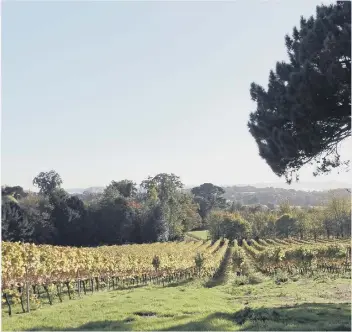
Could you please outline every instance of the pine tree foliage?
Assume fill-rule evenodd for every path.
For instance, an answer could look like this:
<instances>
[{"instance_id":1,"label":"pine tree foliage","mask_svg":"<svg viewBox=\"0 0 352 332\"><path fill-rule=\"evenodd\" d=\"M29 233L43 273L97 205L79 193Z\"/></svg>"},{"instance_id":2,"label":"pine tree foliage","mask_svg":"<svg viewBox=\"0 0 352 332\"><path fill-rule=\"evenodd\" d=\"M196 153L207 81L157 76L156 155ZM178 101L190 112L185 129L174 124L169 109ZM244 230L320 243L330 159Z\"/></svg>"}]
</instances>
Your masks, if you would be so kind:
<instances>
[{"instance_id":1,"label":"pine tree foliage","mask_svg":"<svg viewBox=\"0 0 352 332\"><path fill-rule=\"evenodd\" d=\"M257 104L255 112L251 113L248 125L250 132L255 139L259 148L259 154L279 177L284 176L289 184L295 174L298 179L297 171L304 165L316 163L317 167L314 175L330 172L334 168L349 164L341 159L338 150L339 143L351 135L351 1L339 1L335 4L318 6L316 10L316 17L305 18L301 17L299 30L294 26L292 36L286 36L285 40L289 58L289 62L277 62L275 70L270 71L268 87L267 91L260 85L252 83L250 90L251 97Z\"/></svg>"}]
</instances>

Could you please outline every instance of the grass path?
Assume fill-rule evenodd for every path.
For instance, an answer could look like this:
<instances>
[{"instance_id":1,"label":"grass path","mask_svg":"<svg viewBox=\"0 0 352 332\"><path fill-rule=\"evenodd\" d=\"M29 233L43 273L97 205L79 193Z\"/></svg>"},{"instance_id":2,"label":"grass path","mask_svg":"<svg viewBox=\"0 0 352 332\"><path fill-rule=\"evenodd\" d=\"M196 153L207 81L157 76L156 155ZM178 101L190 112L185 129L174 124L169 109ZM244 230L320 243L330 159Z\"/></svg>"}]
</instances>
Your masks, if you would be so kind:
<instances>
[{"instance_id":1,"label":"grass path","mask_svg":"<svg viewBox=\"0 0 352 332\"><path fill-rule=\"evenodd\" d=\"M63 303L56 303L52 306L46 305L28 314L17 314L9 318L4 310L2 317L2 330L47 330L152 330L162 330L166 331L177 330L267 330L350 330L351 305L350 307L351 285L350 279L339 279L333 280L327 278L318 280L304 279L279 285L270 280L257 285L249 285L234 287L231 280L226 284L206 289L201 281L195 281L176 286L161 287L153 286L124 290L97 293L74 300L65 299Z\"/></svg>"},{"instance_id":2,"label":"grass path","mask_svg":"<svg viewBox=\"0 0 352 332\"><path fill-rule=\"evenodd\" d=\"M189 236L199 240L207 240L209 235L209 232L206 230L202 230L204 231L191 231L187 233Z\"/></svg>"}]
</instances>

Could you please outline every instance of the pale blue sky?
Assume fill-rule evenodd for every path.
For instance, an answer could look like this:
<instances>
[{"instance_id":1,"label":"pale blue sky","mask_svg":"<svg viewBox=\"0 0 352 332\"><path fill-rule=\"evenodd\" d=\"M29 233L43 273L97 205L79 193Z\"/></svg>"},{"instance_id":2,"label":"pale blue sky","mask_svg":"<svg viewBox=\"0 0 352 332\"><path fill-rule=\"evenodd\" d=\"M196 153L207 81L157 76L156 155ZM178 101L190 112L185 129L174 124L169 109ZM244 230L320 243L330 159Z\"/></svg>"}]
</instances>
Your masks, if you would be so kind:
<instances>
[{"instance_id":1,"label":"pale blue sky","mask_svg":"<svg viewBox=\"0 0 352 332\"><path fill-rule=\"evenodd\" d=\"M43 2L4 2L2 11L2 184L21 185L29 189L34 175L54 168L62 177L66 188L105 185L112 181L127 178L139 182L148 176L163 172L174 172L187 184L211 182L221 185L281 181L258 155L257 147L247 128L248 115L254 108L249 93L249 85L253 81L266 86L269 72L278 60L287 59L283 36L299 23L300 15L308 16L315 13L315 7L320 1L242 1L229 2ZM320 178L316 181L349 179L349 173ZM301 180L312 180L311 171L304 171Z\"/></svg>"}]
</instances>

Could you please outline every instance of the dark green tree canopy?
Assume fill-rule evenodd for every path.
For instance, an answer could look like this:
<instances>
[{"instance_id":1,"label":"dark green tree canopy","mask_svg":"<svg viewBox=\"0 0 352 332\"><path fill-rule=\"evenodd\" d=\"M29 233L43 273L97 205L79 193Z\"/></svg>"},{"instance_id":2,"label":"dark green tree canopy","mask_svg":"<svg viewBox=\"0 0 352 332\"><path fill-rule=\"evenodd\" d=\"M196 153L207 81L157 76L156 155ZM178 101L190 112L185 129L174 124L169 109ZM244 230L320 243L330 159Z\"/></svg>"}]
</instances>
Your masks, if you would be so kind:
<instances>
[{"instance_id":1,"label":"dark green tree canopy","mask_svg":"<svg viewBox=\"0 0 352 332\"><path fill-rule=\"evenodd\" d=\"M288 235L295 233L296 227L296 223L295 225L296 220L289 215L287 214L286 214L282 216L276 221L276 227L277 233L279 236L283 236L287 238L290 236Z\"/></svg>"},{"instance_id":2,"label":"dark green tree canopy","mask_svg":"<svg viewBox=\"0 0 352 332\"><path fill-rule=\"evenodd\" d=\"M141 187L148 192L152 190L156 190L158 197L161 202L165 202L171 198L177 191L183 188L183 184L178 176L172 173L170 174L164 173L160 173L153 177L149 176L147 180L142 181Z\"/></svg>"},{"instance_id":3,"label":"dark green tree canopy","mask_svg":"<svg viewBox=\"0 0 352 332\"><path fill-rule=\"evenodd\" d=\"M14 187L8 186L3 186L2 189L2 195L5 196L12 196L16 199L18 199L26 197L29 194L25 192L21 186L12 186Z\"/></svg>"},{"instance_id":4,"label":"dark green tree canopy","mask_svg":"<svg viewBox=\"0 0 352 332\"><path fill-rule=\"evenodd\" d=\"M221 196L225 193L224 189L211 183L205 183L197 187L192 188L191 192L195 196L195 200L199 205L199 209L198 211L204 223L204 221L210 212L213 208L217 208L224 207L227 201Z\"/></svg>"},{"instance_id":5,"label":"dark green tree canopy","mask_svg":"<svg viewBox=\"0 0 352 332\"><path fill-rule=\"evenodd\" d=\"M260 156L265 159L274 172L279 176L284 176L290 184L295 173L298 180L297 172L303 165L317 163L316 175L329 172L333 168L348 164L348 161L342 161L338 152L338 144L351 135L351 1L338 1L337 4L317 6L316 17L305 18L301 17L299 30L294 27L292 37L287 35L285 39L289 58L289 62L277 62L275 71L270 71L268 89L267 91L259 85L251 83L250 95L257 105L256 111L250 114L248 125L250 132L258 144Z\"/></svg>"},{"instance_id":6,"label":"dark green tree canopy","mask_svg":"<svg viewBox=\"0 0 352 332\"><path fill-rule=\"evenodd\" d=\"M351 234L351 199L344 190L331 192L328 196L320 196L319 205L325 205L315 209L297 208L284 200L277 209L273 205L273 212L263 206L225 205L224 189L207 182L193 189L192 194L181 190L183 184L176 175L163 173L143 181L144 195L129 196L133 191L130 181L112 181L101 194L92 197L84 195L71 195L59 186L47 186L45 192L40 193L26 192L20 186L2 187L2 239L6 241L19 241L66 246L89 246L166 241L180 241L186 236L186 232L206 225L214 241L224 236L230 239L236 239L259 237L271 238L278 237L298 236L302 239L313 235L316 240L320 236L346 237ZM252 189L243 187L244 194ZM202 220L200 214L208 217ZM296 195L294 189L291 194Z\"/></svg>"},{"instance_id":7,"label":"dark green tree canopy","mask_svg":"<svg viewBox=\"0 0 352 332\"><path fill-rule=\"evenodd\" d=\"M109 194L110 195L114 193L117 196L122 196L126 198L131 198L135 196L137 192L136 184L133 181L129 180L123 180L121 181L113 181L105 188L104 193L105 195Z\"/></svg>"},{"instance_id":8,"label":"dark green tree canopy","mask_svg":"<svg viewBox=\"0 0 352 332\"><path fill-rule=\"evenodd\" d=\"M118 181L120 182L115 182L115 185L120 193L121 193L121 195L127 198L133 197L135 196L137 192L137 188L135 183L133 181L125 179L126 180Z\"/></svg>"},{"instance_id":9,"label":"dark green tree canopy","mask_svg":"<svg viewBox=\"0 0 352 332\"><path fill-rule=\"evenodd\" d=\"M60 187L62 183L62 180L60 176L56 171L52 170L48 172L41 172L34 178L33 183L33 184L39 188L41 194L45 194L45 195L49 194L55 190L55 189Z\"/></svg>"}]
</instances>

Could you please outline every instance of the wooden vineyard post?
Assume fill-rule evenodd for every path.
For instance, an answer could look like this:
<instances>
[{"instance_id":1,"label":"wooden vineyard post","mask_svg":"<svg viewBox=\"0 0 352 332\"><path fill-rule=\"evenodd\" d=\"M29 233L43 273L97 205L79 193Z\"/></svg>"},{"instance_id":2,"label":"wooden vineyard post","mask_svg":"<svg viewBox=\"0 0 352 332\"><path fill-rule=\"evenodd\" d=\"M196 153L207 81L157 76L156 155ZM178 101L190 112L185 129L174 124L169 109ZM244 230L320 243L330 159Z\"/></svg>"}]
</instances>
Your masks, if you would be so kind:
<instances>
[{"instance_id":1,"label":"wooden vineyard post","mask_svg":"<svg viewBox=\"0 0 352 332\"><path fill-rule=\"evenodd\" d=\"M86 295L86 280L84 280L82 281L84 294Z\"/></svg>"},{"instance_id":2,"label":"wooden vineyard post","mask_svg":"<svg viewBox=\"0 0 352 332\"><path fill-rule=\"evenodd\" d=\"M13 315L12 314L12 311L10 302L7 294L5 292L4 295L3 295L5 299L6 303L8 306L9 312L9 316Z\"/></svg>"},{"instance_id":3,"label":"wooden vineyard post","mask_svg":"<svg viewBox=\"0 0 352 332\"><path fill-rule=\"evenodd\" d=\"M27 265L25 269L26 277L26 295L27 305L27 309L26 307L28 314L30 311L30 286L28 280Z\"/></svg>"},{"instance_id":4,"label":"wooden vineyard post","mask_svg":"<svg viewBox=\"0 0 352 332\"><path fill-rule=\"evenodd\" d=\"M28 314L30 311L30 284L28 280L28 268L27 263L26 261L25 270L25 280L26 298L26 307ZM24 244L24 242L22 242L22 245L24 249L25 253L26 253L26 248ZM24 255L26 256L28 255Z\"/></svg>"},{"instance_id":5,"label":"wooden vineyard post","mask_svg":"<svg viewBox=\"0 0 352 332\"><path fill-rule=\"evenodd\" d=\"M68 282L70 281L66 282L66 286L68 291L69 299L71 300L72 299L71 295L70 282Z\"/></svg>"},{"instance_id":6,"label":"wooden vineyard post","mask_svg":"<svg viewBox=\"0 0 352 332\"><path fill-rule=\"evenodd\" d=\"M57 289L58 299L59 297L60 302L62 302L61 291L61 283L56 285Z\"/></svg>"},{"instance_id":7,"label":"wooden vineyard post","mask_svg":"<svg viewBox=\"0 0 352 332\"><path fill-rule=\"evenodd\" d=\"M80 278L79 271L77 271L77 286L78 296L80 299L81 295L81 282Z\"/></svg>"},{"instance_id":8,"label":"wooden vineyard post","mask_svg":"<svg viewBox=\"0 0 352 332\"><path fill-rule=\"evenodd\" d=\"M25 310L23 298L23 287L19 287L18 290L20 294L20 301L23 313L25 313Z\"/></svg>"},{"instance_id":9,"label":"wooden vineyard post","mask_svg":"<svg viewBox=\"0 0 352 332\"><path fill-rule=\"evenodd\" d=\"M350 260L351 262L351 247L347 247L349 248L346 248L346 263L347 265Z\"/></svg>"},{"instance_id":10,"label":"wooden vineyard post","mask_svg":"<svg viewBox=\"0 0 352 332\"><path fill-rule=\"evenodd\" d=\"M52 301L49 290L47 285L44 285L44 289L47 294L48 300L49 300L49 304L52 305L53 304Z\"/></svg>"}]
</instances>

